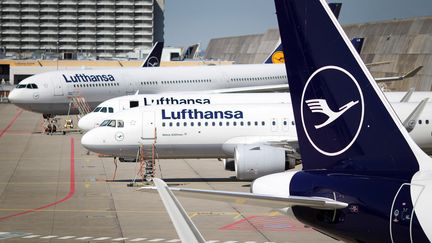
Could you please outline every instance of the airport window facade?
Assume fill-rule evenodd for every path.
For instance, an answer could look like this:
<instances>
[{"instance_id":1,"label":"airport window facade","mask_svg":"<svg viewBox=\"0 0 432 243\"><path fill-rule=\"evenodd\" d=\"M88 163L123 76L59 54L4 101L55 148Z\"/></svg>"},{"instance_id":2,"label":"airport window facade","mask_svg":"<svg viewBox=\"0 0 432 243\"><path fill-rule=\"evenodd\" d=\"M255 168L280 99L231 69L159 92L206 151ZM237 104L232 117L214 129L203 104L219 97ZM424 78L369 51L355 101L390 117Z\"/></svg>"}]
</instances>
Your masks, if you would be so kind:
<instances>
[{"instance_id":1,"label":"airport window facade","mask_svg":"<svg viewBox=\"0 0 432 243\"><path fill-rule=\"evenodd\" d=\"M119 2L115 0L70 0L66 1L60 0L38 1L14 0L12 1L0 1L1 30L0 41L0 46L5 48L8 56L24 58L67 59L84 58L82 59L112 58L116 57L127 58L129 53L133 53L137 49L150 49L155 41L163 41L163 31L164 25L163 20L164 0L123 0Z\"/></svg>"}]
</instances>

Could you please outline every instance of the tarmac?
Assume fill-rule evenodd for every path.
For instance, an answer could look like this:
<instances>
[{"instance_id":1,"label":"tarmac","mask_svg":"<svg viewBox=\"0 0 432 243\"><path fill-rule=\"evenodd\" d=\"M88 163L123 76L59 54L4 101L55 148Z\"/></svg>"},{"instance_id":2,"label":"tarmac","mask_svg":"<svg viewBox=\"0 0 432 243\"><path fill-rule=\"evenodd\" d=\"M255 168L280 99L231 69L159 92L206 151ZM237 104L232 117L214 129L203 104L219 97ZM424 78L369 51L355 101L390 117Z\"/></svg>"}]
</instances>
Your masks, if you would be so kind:
<instances>
[{"instance_id":1,"label":"tarmac","mask_svg":"<svg viewBox=\"0 0 432 243\"><path fill-rule=\"evenodd\" d=\"M0 241L9 242L180 242L173 226L158 195L154 193L140 192L134 187L127 187L137 176L137 163L119 163L117 173L113 179L115 167L112 158L100 157L85 150L80 144L82 134L75 132L63 134L57 133L50 135L41 132L43 120L40 114L24 111L10 104L0 104ZM272 209L179 197L181 203L208 242L244 243L285 242L334 242L336 241L305 226L299 222ZM157 161L157 176L165 180L169 185L194 188L239 191L249 192L251 182L239 181L234 180L235 172L225 171L222 162L213 159L179 159Z\"/></svg>"}]
</instances>

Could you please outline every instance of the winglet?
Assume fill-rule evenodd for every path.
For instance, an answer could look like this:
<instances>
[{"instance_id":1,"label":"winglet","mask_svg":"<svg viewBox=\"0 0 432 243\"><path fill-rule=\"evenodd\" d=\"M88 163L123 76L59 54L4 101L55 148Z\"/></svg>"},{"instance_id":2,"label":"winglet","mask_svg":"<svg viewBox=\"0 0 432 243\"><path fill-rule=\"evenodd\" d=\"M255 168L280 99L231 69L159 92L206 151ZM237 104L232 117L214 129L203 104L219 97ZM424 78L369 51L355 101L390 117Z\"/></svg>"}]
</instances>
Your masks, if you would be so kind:
<instances>
[{"instance_id":1,"label":"winglet","mask_svg":"<svg viewBox=\"0 0 432 243\"><path fill-rule=\"evenodd\" d=\"M386 77L382 78L375 78L375 81L378 83L382 82L397 81L402 80L413 77L423 68L423 66L419 66L401 76Z\"/></svg>"},{"instance_id":2,"label":"winglet","mask_svg":"<svg viewBox=\"0 0 432 243\"><path fill-rule=\"evenodd\" d=\"M201 243L206 242L201 234L187 214L186 212L180 203L164 181L155 177L153 180L155 184L156 188L159 193L161 199L173 223L177 233L179 237L182 242ZM154 189L153 187L148 189Z\"/></svg>"},{"instance_id":3,"label":"winglet","mask_svg":"<svg viewBox=\"0 0 432 243\"><path fill-rule=\"evenodd\" d=\"M156 42L150 52L147 56L142 65L142 67L156 67L160 66L160 62L163 48L164 44L164 42Z\"/></svg>"},{"instance_id":4,"label":"winglet","mask_svg":"<svg viewBox=\"0 0 432 243\"><path fill-rule=\"evenodd\" d=\"M405 120L403 123L404 127L406 128L408 132L410 132L414 129L416 124L419 117L419 116L425 107L428 100L428 98L424 98L419 104L413 111Z\"/></svg>"},{"instance_id":5,"label":"winglet","mask_svg":"<svg viewBox=\"0 0 432 243\"><path fill-rule=\"evenodd\" d=\"M408 102L410 98L415 90L415 88L410 88L400 101L402 103Z\"/></svg>"}]
</instances>

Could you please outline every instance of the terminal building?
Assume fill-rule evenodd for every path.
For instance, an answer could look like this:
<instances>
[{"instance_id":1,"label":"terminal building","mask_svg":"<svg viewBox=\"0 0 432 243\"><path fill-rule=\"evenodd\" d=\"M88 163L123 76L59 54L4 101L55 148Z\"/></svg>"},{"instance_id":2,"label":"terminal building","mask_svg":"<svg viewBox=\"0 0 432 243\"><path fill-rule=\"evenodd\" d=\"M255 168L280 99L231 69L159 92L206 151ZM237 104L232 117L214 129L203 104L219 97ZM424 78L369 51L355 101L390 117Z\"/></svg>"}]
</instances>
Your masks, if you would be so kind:
<instances>
[{"instance_id":1,"label":"terminal building","mask_svg":"<svg viewBox=\"0 0 432 243\"><path fill-rule=\"evenodd\" d=\"M164 0L42 0L38 1L26 0L1 0L0 5L0 58L23 59L96 59L121 58L140 57L141 50L149 50L155 41L163 41L164 17Z\"/></svg>"}]
</instances>

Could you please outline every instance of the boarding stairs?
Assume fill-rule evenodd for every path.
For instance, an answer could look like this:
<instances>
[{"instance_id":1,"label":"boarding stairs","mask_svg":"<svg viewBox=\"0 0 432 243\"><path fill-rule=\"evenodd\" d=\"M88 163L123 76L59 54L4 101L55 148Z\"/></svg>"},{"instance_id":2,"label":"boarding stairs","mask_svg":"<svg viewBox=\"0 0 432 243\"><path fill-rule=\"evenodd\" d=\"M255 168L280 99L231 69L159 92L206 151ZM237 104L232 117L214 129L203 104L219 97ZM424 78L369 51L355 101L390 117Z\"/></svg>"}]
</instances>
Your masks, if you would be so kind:
<instances>
[{"instance_id":1,"label":"boarding stairs","mask_svg":"<svg viewBox=\"0 0 432 243\"><path fill-rule=\"evenodd\" d=\"M136 176L140 178L144 181L151 181L155 176L156 170L159 163L159 159L157 154L156 145L156 127L154 131L154 135L152 138L146 139L148 143L144 143L140 144L139 149L137 155L137 162L139 162L139 168Z\"/></svg>"},{"instance_id":2,"label":"boarding stairs","mask_svg":"<svg viewBox=\"0 0 432 243\"><path fill-rule=\"evenodd\" d=\"M75 97L71 97L71 100L69 106L71 106L71 104L74 108L78 109L80 117L81 117L91 112L91 109L89 105L86 101L84 97L80 96L73 96Z\"/></svg>"}]
</instances>

